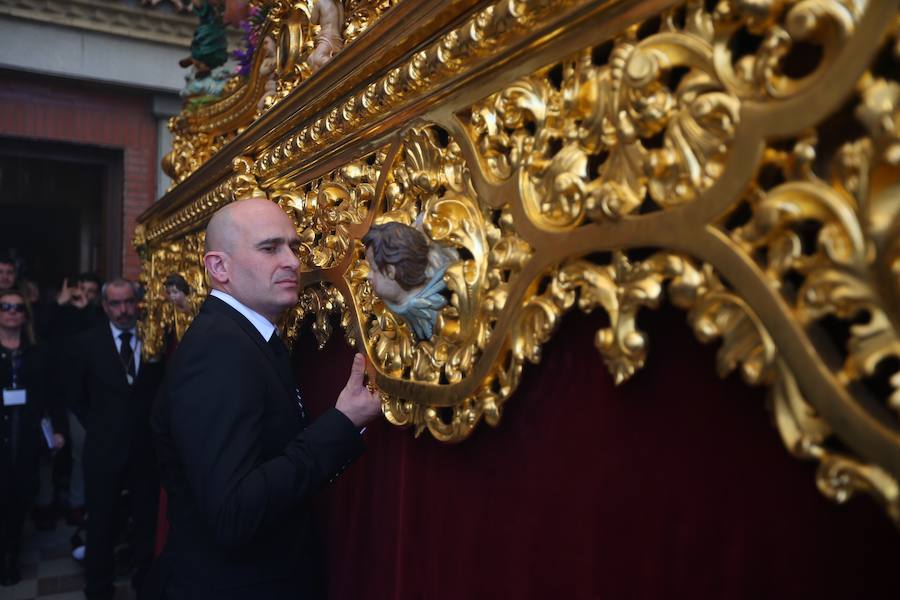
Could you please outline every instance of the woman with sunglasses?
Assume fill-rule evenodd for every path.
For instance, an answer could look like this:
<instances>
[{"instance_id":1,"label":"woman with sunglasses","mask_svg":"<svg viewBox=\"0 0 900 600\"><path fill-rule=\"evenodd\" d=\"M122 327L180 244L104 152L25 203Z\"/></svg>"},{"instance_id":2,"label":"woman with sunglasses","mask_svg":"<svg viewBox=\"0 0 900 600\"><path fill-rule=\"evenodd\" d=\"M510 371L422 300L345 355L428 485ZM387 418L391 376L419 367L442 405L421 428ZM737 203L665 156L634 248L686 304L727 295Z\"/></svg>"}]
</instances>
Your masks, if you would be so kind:
<instances>
[{"instance_id":1,"label":"woman with sunglasses","mask_svg":"<svg viewBox=\"0 0 900 600\"><path fill-rule=\"evenodd\" d=\"M43 348L35 344L29 325L29 308L24 298L17 290L0 291L0 386L2 390L2 406L0 410L0 487L3 491L0 495L0 584L5 586L14 585L19 581L18 560L22 530L29 506L37 490L38 482L39 454L42 446L55 450L63 447L65 441L62 435L53 431L62 431L63 413L60 407L53 407L47 389L48 362ZM49 417L49 427L42 427L43 417Z\"/></svg>"}]
</instances>

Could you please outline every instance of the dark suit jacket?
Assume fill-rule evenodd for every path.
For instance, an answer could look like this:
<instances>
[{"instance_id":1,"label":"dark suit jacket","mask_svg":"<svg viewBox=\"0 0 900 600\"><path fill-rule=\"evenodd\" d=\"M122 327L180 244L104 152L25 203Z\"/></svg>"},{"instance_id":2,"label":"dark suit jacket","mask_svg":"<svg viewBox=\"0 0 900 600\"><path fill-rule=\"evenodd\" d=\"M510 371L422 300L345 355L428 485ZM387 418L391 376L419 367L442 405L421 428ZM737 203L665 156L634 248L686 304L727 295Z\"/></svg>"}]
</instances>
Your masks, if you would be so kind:
<instances>
[{"instance_id":1,"label":"dark suit jacket","mask_svg":"<svg viewBox=\"0 0 900 600\"><path fill-rule=\"evenodd\" d=\"M221 300L209 297L175 351L154 412L153 427L156 435L162 480L168 494L169 538L144 597L179 599L304 599L318 596L316 564L321 559L309 510L311 496L362 452L361 436L348 418L333 408L306 427L296 400L296 388L287 354L279 357L248 320Z\"/></svg>"},{"instance_id":2,"label":"dark suit jacket","mask_svg":"<svg viewBox=\"0 0 900 600\"><path fill-rule=\"evenodd\" d=\"M72 338L66 347L68 358L65 365L69 375L65 378L68 404L86 430L84 457L85 469L107 472L119 471L131 460L154 464L153 442L150 430L150 418L153 401L162 379L163 367L161 362L141 361L134 384L129 385L108 321L104 322Z\"/></svg>"},{"instance_id":3,"label":"dark suit jacket","mask_svg":"<svg viewBox=\"0 0 900 600\"><path fill-rule=\"evenodd\" d=\"M50 417L55 432L62 432L66 420L64 408L55 400L47 373L50 367L46 348L25 343L22 349L22 363L17 382L18 387L26 389L27 397L26 405L4 407L0 401L0 490L15 497L23 506L31 501L38 488L38 468L40 451L48 449L39 423L44 416ZM0 388L10 387L12 383L12 352L0 346Z\"/></svg>"}]
</instances>

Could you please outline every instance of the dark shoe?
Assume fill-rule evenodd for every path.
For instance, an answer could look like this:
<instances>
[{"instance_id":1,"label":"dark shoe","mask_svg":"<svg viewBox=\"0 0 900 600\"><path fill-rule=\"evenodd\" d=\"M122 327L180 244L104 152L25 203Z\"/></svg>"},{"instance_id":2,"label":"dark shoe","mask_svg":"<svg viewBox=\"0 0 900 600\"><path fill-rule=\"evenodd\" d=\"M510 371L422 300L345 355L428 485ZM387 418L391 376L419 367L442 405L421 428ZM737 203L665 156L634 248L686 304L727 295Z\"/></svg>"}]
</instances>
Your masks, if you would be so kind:
<instances>
[{"instance_id":1,"label":"dark shoe","mask_svg":"<svg viewBox=\"0 0 900 600\"><path fill-rule=\"evenodd\" d=\"M85 544L83 536L81 535L81 531L79 528L70 538L70 545L72 549L74 549L80 546L84 546Z\"/></svg>"}]
</instances>

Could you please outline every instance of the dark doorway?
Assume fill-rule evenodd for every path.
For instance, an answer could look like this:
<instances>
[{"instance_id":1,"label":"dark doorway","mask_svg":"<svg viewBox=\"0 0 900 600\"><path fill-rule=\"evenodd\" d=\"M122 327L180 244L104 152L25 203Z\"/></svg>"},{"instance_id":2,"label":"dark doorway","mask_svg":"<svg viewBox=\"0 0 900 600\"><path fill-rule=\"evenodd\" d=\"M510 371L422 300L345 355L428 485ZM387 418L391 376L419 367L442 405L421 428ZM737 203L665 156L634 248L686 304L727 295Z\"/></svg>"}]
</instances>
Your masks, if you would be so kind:
<instances>
[{"instance_id":1,"label":"dark doorway","mask_svg":"<svg viewBox=\"0 0 900 600\"><path fill-rule=\"evenodd\" d=\"M20 263L24 277L37 281L43 290L58 289L63 279L85 271L98 272L104 279L121 274L122 236L122 151L103 148L4 138L0 138L0 252L9 252Z\"/></svg>"}]
</instances>

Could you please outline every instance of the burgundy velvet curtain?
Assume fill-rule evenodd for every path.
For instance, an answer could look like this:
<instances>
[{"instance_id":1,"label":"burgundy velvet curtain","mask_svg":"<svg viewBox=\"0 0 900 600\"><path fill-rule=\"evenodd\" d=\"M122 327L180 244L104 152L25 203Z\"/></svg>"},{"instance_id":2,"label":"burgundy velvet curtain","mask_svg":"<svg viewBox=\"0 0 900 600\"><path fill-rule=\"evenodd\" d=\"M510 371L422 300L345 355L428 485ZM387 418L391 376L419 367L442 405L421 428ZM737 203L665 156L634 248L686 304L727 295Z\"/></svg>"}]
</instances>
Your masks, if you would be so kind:
<instances>
[{"instance_id":1,"label":"burgundy velvet curtain","mask_svg":"<svg viewBox=\"0 0 900 600\"><path fill-rule=\"evenodd\" d=\"M646 312L642 325L650 333L651 351L647 366L629 383L615 388L593 344L593 334L602 324L601 315L570 314L545 348L541 364L529 366L497 429L481 424L469 441L450 446L379 422L366 431L367 453L319 498L322 533L327 549L329 587L332 599L432 600L506 598L526 599L797 598L900 598L900 533L870 498L860 498L843 507L832 504L816 491L813 466L788 456L765 408L765 390L747 387L735 376L722 382L715 373L715 347L697 344L680 311ZM301 339L295 352L298 381L315 413L333 402L345 381L352 355L338 327L324 350L318 352L310 335Z\"/></svg>"}]
</instances>

